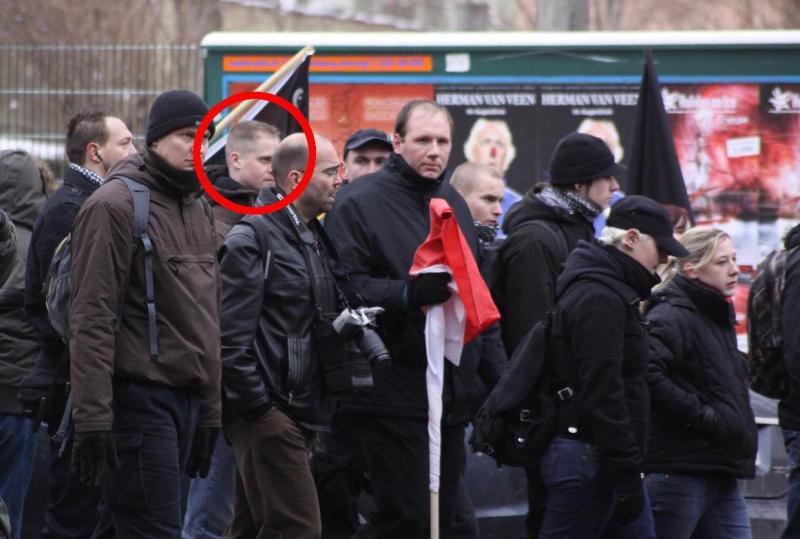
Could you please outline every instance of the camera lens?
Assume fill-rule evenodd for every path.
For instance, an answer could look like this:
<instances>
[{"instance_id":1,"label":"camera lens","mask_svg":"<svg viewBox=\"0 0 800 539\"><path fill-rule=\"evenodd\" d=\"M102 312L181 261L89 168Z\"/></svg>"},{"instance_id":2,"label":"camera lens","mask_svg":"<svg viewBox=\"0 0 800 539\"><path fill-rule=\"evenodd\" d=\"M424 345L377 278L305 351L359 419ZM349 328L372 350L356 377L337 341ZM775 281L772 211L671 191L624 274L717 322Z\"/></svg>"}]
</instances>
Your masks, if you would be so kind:
<instances>
[{"instance_id":1,"label":"camera lens","mask_svg":"<svg viewBox=\"0 0 800 539\"><path fill-rule=\"evenodd\" d=\"M391 365L391 357L382 340L378 334L374 330L364 327L358 339L358 345L362 353L373 366L386 364Z\"/></svg>"}]
</instances>

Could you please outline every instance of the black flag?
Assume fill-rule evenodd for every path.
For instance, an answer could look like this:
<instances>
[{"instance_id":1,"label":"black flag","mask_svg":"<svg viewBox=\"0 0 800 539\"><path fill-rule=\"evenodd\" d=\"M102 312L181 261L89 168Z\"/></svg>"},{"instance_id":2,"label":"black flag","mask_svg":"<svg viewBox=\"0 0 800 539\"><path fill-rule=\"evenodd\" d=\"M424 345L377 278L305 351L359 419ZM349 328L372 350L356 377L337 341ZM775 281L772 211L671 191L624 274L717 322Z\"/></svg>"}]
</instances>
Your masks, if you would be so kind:
<instances>
[{"instance_id":1,"label":"black flag","mask_svg":"<svg viewBox=\"0 0 800 539\"><path fill-rule=\"evenodd\" d=\"M265 90L287 100L300 110L304 116L308 119L309 94L308 90L310 55L287 77L281 80L272 88ZM302 130L296 120L282 107L275 104L259 100L240 120L258 120L272 125L279 130L282 138ZM225 159L224 151L227 134L209 148L205 161L205 165L225 165Z\"/></svg>"},{"instance_id":2,"label":"black flag","mask_svg":"<svg viewBox=\"0 0 800 539\"><path fill-rule=\"evenodd\" d=\"M663 102L651 50L645 49L645 65L640 87L627 172L626 194L644 195L662 204L668 204L684 208L688 212L690 220L694 223L689 200L677 155L671 130Z\"/></svg>"}]
</instances>

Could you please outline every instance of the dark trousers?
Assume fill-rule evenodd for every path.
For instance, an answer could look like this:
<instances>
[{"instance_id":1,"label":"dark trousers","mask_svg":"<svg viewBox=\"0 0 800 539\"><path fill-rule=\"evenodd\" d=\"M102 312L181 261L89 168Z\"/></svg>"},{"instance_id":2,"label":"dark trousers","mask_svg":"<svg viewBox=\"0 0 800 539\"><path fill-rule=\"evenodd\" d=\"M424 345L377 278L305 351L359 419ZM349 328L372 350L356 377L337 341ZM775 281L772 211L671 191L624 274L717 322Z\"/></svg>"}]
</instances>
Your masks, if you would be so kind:
<instances>
[{"instance_id":1,"label":"dark trousers","mask_svg":"<svg viewBox=\"0 0 800 539\"><path fill-rule=\"evenodd\" d=\"M784 442L790 466L788 484L787 509L787 524L782 536L783 539L800 539L800 432L783 428L783 432Z\"/></svg>"},{"instance_id":2,"label":"dark trousers","mask_svg":"<svg viewBox=\"0 0 800 539\"><path fill-rule=\"evenodd\" d=\"M318 539L322 533L317 495L308 460L308 450L313 437L278 408L273 407L260 417L252 420L241 418L225 428L235 454L237 470L235 488L234 518L224 537L228 539Z\"/></svg>"},{"instance_id":3,"label":"dark trousers","mask_svg":"<svg viewBox=\"0 0 800 539\"><path fill-rule=\"evenodd\" d=\"M42 539L85 539L91 537L98 524L98 513L101 500L101 488L83 485L72 472L71 466L72 448L72 438L70 437L61 456L58 455L60 443L50 441L49 490L49 502L44 517L45 524L42 533ZM52 436L58 428L58 422L53 422L48 428L48 433ZM110 522L106 522L107 526L102 530L104 535L109 533Z\"/></svg>"},{"instance_id":4,"label":"dark trousers","mask_svg":"<svg viewBox=\"0 0 800 539\"><path fill-rule=\"evenodd\" d=\"M524 468L526 479L528 506L528 510L525 520L525 539L534 539L538 538L544 515L546 504L546 495L545 488L543 484L538 463L534 465Z\"/></svg>"},{"instance_id":5,"label":"dark trousers","mask_svg":"<svg viewBox=\"0 0 800 539\"><path fill-rule=\"evenodd\" d=\"M427 419L370 416L362 419L361 426L363 451L377 510L370 518L368 525L360 530L356 538L402 539L423 539L429 537L430 508ZM465 465L464 426L442 426L441 467L439 504L441 537L448 537L454 513L460 474Z\"/></svg>"},{"instance_id":6,"label":"dark trousers","mask_svg":"<svg viewBox=\"0 0 800 539\"><path fill-rule=\"evenodd\" d=\"M106 512L113 522L117 539L141 538L160 539L180 538L182 522L181 506L183 481L188 455L198 416L198 399L190 390L173 388L157 384L115 380L113 403L114 419L113 434L119 461L119 470L106 475L103 491L107 504Z\"/></svg>"},{"instance_id":7,"label":"dark trousers","mask_svg":"<svg viewBox=\"0 0 800 539\"><path fill-rule=\"evenodd\" d=\"M331 432L319 432L313 447L311 465L318 494L322 526L322 538L327 539L349 539L359 528L358 511L358 499L365 482L365 467L361 450L361 437L357 422L357 417L344 413L337 413L334 417L331 426Z\"/></svg>"}]
</instances>

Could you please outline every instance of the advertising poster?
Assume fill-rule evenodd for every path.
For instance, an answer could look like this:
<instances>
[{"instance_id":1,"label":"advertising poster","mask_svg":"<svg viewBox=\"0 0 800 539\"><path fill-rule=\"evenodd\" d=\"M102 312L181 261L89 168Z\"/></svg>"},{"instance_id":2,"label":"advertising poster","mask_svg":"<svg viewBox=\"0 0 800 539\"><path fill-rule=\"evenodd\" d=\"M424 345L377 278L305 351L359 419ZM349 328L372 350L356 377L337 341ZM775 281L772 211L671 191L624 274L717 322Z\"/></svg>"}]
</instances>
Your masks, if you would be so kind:
<instances>
[{"instance_id":1,"label":"advertising poster","mask_svg":"<svg viewBox=\"0 0 800 539\"><path fill-rule=\"evenodd\" d=\"M331 139L337 151L341 152L348 136L357 129L370 127L383 130L391 134L394 129L394 122L398 112L407 101L414 99L433 99L434 95L433 85L423 84L336 84L310 83L309 88L309 120L314 131ZM229 95L254 89L258 83L248 82L229 83L228 89Z\"/></svg>"},{"instance_id":2,"label":"advertising poster","mask_svg":"<svg viewBox=\"0 0 800 539\"><path fill-rule=\"evenodd\" d=\"M515 85L492 86L488 85L462 85L440 86L435 88L435 102L447 107L453 117L455 127L449 167L450 171L463 161L469 161L489 165L501 173L508 186L522 194L535 183L535 172L538 168L537 157L538 138L537 125L537 86Z\"/></svg>"},{"instance_id":3,"label":"advertising poster","mask_svg":"<svg viewBox=\"0 0 800 539\"><path fill-rule=\"evenodd\" d=\"M540 110L538 127L540 134L539 148L540 160L539 174L542 180L547 180L550 157L560 139L571 132L576 131L596 136L604 140L611 150L617 162L626 163L626 153L633 127L638 96L638 86L614 86L566 85L564 86L542 86L540 93ZM622 186L626 178L618 178Z\"/></svg>"}]
</instances>

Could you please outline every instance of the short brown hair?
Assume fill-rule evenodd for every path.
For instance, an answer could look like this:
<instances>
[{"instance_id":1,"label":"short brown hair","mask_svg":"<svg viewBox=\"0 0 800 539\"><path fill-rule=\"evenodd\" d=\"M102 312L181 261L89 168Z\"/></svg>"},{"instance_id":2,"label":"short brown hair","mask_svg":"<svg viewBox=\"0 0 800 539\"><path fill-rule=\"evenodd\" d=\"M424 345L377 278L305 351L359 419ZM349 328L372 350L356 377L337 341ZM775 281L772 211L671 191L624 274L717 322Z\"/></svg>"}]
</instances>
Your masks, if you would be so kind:
<instances>
[{"instance_id":1,"label":"short brown hair","mask_svg":"<svg viewBox=\"0 0 800 539\"><path fill-rule=\"evenodd\" d=\"M67 157L70 162L83 166L86 162L86 146L90 143L104 144L108 141L109 133L104 119L112 115L106 108L92 106L83 110L71 118L68 123L65 141L65 148Z\"/></svg>"},{"instance_id":2,"label":"short brown hair","mask_svg":"<svg viewBox=\"0 0 800 539\"><path fill-rule=\"evenodd\" d=\"M227 157L234 151L241 153L247 151L252 151L253 143L258 136L274 137L280 141L280 131L274 126L267 123L255 120L239 122L230 131L226 141L225 152Z\"/></svg>"},{"instance_id":3,"label":"short brown hair","mask_svg":"<svg viewBox=\"0 0 800 539\"><path fill-rule=\"evenodd\" d=\"M450 183L462 196L471 193L475 188L476 179L479 175L484 174L499 180L503 179L501 174L495 169L487 165L475 163L469 161L465 161L454 170L450 178Z\"/></svg>"},{"instance_id":4,"label":"short brown hair","mask_svg":"<svg viewBox=\"0 0 800 539\"><path fill-rule=\"evenodd\" d=\"M436 112L440 112L445 115L449 123L451 131L451 135L454 128L454 122L451 115L446 107L430 100L422 99L416 99L408 102L402 107L396 118L394 130L400 137L404 137L406 133L408 120L414 111L418 108L428 108L432 109Z\"/></svg>"}]
</instances>

